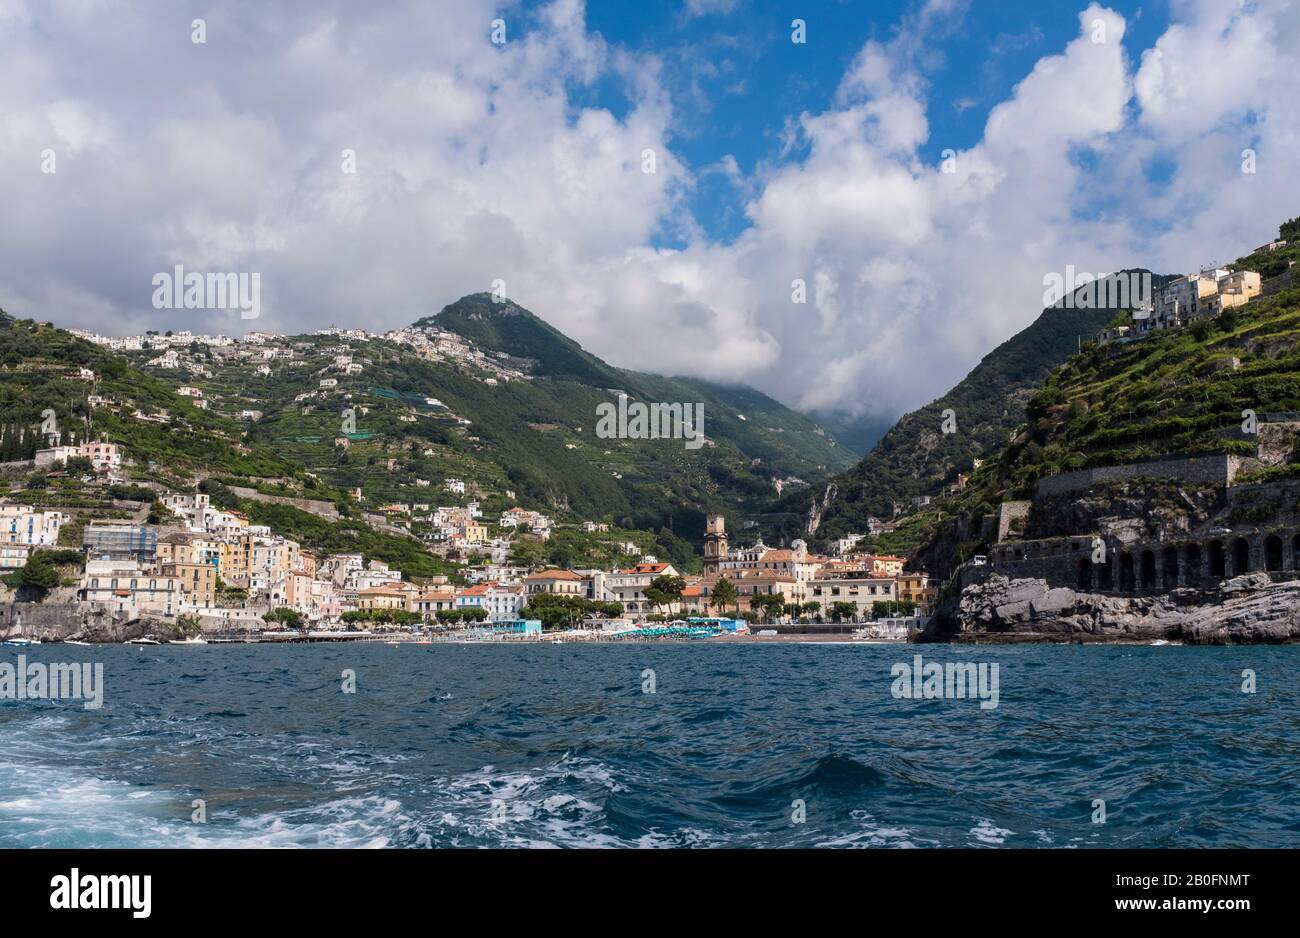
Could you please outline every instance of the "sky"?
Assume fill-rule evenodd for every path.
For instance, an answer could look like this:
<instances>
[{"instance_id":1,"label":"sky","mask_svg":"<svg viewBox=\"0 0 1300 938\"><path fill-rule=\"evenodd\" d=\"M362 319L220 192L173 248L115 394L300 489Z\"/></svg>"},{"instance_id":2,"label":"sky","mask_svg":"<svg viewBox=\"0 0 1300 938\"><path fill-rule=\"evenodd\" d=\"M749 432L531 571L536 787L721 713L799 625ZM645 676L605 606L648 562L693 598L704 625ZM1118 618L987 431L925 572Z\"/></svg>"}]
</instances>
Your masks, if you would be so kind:
<instances>
[{"instance_id":1,"label":"sky","mask_svg":"<svg viewBox=\"0 0 1300 938\"><path fill-rule=\"evenodd\" d=\"M1247 254L1300 209L1300 0L1168 0L1110 3L980 0L666 0L662 2L394 2L210 0L193 8L165 0L0 0L0 306L12 315L117 334L169 328L236 335L252 329L299 332L334 324L383 330L407 324L466 294L497 289L615 365L752 385L796 408L889 420L946 392L990 350L1040 315L1048 275L1142 267L1182 273ZM156 309L155 276L179 265L187 272L258 274L262 301L256 321L232 309Z\"/></svg>"}]
</instances>

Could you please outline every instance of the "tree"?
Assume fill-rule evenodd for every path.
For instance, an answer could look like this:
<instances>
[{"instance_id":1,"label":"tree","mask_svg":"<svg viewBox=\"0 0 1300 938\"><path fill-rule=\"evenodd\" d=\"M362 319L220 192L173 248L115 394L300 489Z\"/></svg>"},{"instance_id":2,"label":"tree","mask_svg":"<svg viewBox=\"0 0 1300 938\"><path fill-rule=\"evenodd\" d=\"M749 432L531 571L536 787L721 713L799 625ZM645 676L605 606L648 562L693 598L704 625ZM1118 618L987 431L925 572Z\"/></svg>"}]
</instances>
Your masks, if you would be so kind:
<instances>
[{"instance_id":1,"label":"tree","mask_svg":"<svg viewBox=\"0 0 1300 938\"><path fill-rule=\"evenodd\" d=\"M806 614L820 618L821 603L817 601L811 601L803 604L803 609Z\"/></svg>"},{"instance_id":2,"label":"tree","mask_svg":"<svg viewBox=\"0 0 1300 938\"><path fill-rule=\"evenodd\" d=\"M724 577L718 580L713 589L712 598L719 611L725 611L728 606L735 606L738 601L738 593L734 584L728 579Z\"/></svg>"},{"instance_id":3,"label":"tree","mask_svg":"<svg viewBox=\"0 0 1300 938\"><path fill-rule=\"evenodd\" d=\"M288 629L299 630L303 627L304 619L300 613L288 607L279 607L264 614L262 618L269 623L280 622Z\"/></svg>"},{"instance_id":4,"label":"tree","mask_svg":"<svg viewBox=\"0 0 1300 938\"><path fill-rule=\"evenodd\" d=\"M857 609L856 603L845 601L838 601L833 603L831 609L832 615L835 621L840 622L851 618L856 615Z\"/></svg>"},{"instance_id":5,"label":"tree","mask_svg":"<svg viewBox=\"0 0 1300 938\"><path fill-rule=\"evenodd\" d=\"M873 618L889 617L898 615L909 616L915 611L916 605L915 601L909 600L889 600L872 602L872 614Z\"/></svg>"},{"instance_id":6,"label":"tree","mask_svg":"<svg viewBox=\"0 0 1300 938\"><path fill-rule=\"evenodd\" d=\"M587 610L587 601L579 596L564 596L547 593L536 593L529 597L528 604L520 613L521 618L540 620L546 629L566 628L579 621Z\"/></svg>"},{"instance_id":7,"label":"tree","mask_svg":"<svg viewBox=\"0 0 1300 938\"><path fill-rule=\"evenodd\" d=\"M783 596L779 594L760 594L751 597L750 602L751 609L762 609L762 615L766 618L771 618L785 608L785 602Z\"/></svg>"},{"instance_id":8,"label":"tree","mask_svg":"<svg viewBox=\"0 0 1300 938\"><path fill-rule=\"evenodd\" d=\"M15 584L19 589L33 591L40 600L51 590L60 584L60 576L53 559L48 552L36 551L30 556L26 565L18 570L15 579Z\"/></svg>"},{"instance_id":9,"label":"tree","mask_svg":"<svg viewBox=\"0 0 1300 938\"><path fill-rule=\"evenodd\" d=\"M658 608L680 600L686 584L682 577L662 575L654 578L644 591L645 596Z\"/></svg>"}]
</instances>

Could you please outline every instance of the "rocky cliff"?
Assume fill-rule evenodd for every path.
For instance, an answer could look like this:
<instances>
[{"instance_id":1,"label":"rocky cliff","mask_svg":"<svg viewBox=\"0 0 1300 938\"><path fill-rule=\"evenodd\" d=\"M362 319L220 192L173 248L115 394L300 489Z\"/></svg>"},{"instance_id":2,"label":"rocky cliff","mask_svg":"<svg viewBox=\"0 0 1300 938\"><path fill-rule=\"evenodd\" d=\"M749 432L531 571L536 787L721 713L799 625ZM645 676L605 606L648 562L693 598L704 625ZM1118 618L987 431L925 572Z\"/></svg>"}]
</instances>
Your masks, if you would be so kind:
<instances>
[{"instance_id":1,"label":"rocky cliff","mask_svg":"<svg viewBox=\"0 0 1300 938\"><path fill-rule=\"evenodd\" d=\"M1274 582L1265 574L1248 574L1225 581L1213 589L1176 589L1158 596L1123 597L1051 587L1042 579L1009 579L995 574L983 583L971 585L942 605L921 641L1000 642L1180 641L1191 644L1300 643L1300 581Z\"/></svg>"},{"instance_id":2,"label":"rocky cliff","mask_svg":"<svg viewBox=\"0 0 1300 938\"><path fill-rule=\"evenodd\" d=\"M127 640L146 637L162 641L181 637L174 624L159 618L144 618L124 620L100 613L86 612L75 604L56 604L10 603L0 605L0 639L19 638L37 639L43 642L55 642L71 640L99 643L120 643Z\"/></svg>"}]
</instances>

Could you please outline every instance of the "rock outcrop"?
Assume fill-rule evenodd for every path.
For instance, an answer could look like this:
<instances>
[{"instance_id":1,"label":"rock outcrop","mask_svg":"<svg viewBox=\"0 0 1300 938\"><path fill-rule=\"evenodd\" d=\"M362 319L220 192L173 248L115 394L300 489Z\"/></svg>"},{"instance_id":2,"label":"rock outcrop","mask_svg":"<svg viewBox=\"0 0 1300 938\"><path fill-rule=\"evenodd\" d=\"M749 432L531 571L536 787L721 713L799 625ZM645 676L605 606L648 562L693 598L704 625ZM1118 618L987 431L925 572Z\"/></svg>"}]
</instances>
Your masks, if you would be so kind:
<instances>
[{"instance_id":1,"label":"rock outcrop","mask_svg":"<svg viewBox=\"0 0 1300 938\"><path fill-rule=\"evenodd\" d=\"M1010 642L1021 641L1059 641L1066 642L1119 641L1149 642L1158 639L1196 644L1300 643L1300 581L1274 582L1265 574L1248 574L1225 581L1213 589L1177 589L1161 595L1126 597L1051 587L1042 579L1010 579L997 575L963 590L959 596L943 605L920 640L924 641Z\"/></svg>"},{"instance_id":2,"label":"rock outcrop","mask_svg":"<svg viewBox=\"0 0 1300 938\"><path fill-rule=\"evenodd\" d=\"M180 637L175 624L160 618L148 617L126 620L100 613L87 612L75 604L55 604L14 603L0 606L0 640L11 638L38 639L45 643L72 640L99 643L117 643L138 638L152 638L161 641Z\"/></svg>"}]
</instances>

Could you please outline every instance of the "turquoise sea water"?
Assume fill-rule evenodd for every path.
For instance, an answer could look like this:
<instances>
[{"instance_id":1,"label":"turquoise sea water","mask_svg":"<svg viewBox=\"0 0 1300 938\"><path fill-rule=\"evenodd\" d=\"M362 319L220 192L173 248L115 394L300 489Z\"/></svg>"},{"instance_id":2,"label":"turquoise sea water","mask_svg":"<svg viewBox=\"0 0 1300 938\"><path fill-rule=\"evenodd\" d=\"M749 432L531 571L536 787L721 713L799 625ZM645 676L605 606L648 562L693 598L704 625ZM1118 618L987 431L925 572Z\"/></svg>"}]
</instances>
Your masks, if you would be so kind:
<instances>
[{"instance_id":1,"label":"turquoise sea water","mask_svg":"<svg viewBox=\"0 0 1300 938\"><path fill-rule=\"evenodd\" d=\"M105 706L88 711L75 701L0 701L0 846L732 846L1039 847L1300 846L1300 648L1284 647L720 645L552 645L84 647L48 645L22 650L29 661L104 663ZM921 653L926 661L998 664L999 706L981 710L978 700L910 700L893 697L891 667ZM341 692L344 670L356 672L356 693ZM1241 692L1245 669L1255 672L1256 694ZM206 823L192 821L195 799L204 801ZM1096 799L1105 800L1106 823L1094 823Z\"/></svg>"}]
</instances>

